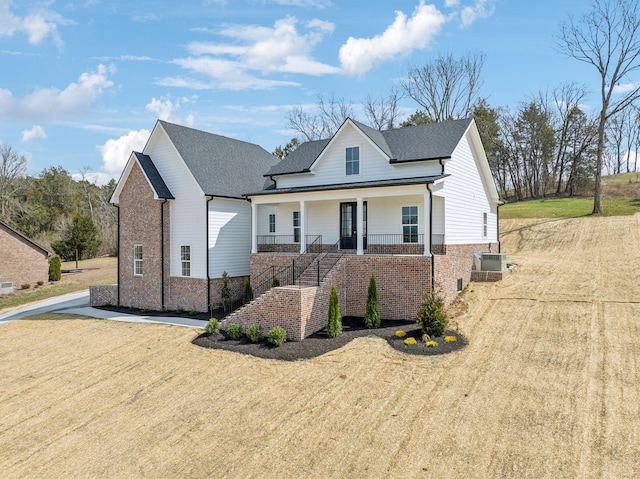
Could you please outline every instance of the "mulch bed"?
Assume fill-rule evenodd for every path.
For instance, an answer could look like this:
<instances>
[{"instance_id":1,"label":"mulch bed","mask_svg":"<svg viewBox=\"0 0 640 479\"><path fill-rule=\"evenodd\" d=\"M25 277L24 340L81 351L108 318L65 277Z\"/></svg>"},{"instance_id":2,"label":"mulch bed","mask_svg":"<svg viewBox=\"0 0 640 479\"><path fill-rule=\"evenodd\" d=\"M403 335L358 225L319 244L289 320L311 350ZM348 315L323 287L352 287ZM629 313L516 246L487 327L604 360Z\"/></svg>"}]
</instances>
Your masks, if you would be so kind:
<instances>
[{"instance_id":1,"label":"mulch bed","mask_svg":"<svg viewBox=\"0 0 640 479\"><path fill-rule=\"evenodd\" d=\"M443 336L435 339L439 345L435 347L427 347L421 340L421 332L414 322L403 321L381 320L381 328L369 329L364 327L363 318L349 317L342 317L343 334L335 338L329 338L323 330L308 337L301 341L288 341L278 347L271 345L266 339L258 343L252 343L245 337L239 340L232 340L227 338L224 332L212 335L202 334L193 340L193 344L207 348L220 349L267 359L273 359L287 361L293 361L314 358L341 347L355 338L362 337L382 337L395 349L409 354L429 356L449 353L463 348L467 343L466 339L458 332L447 330ZM404 340L413 336L417 342L413 345L405 345ZM456 336L456 341L447 343L443 340L446 335ZM407 335L399 339L395 334L398 330L406 331Z\"/></svg>"}]
</instances>

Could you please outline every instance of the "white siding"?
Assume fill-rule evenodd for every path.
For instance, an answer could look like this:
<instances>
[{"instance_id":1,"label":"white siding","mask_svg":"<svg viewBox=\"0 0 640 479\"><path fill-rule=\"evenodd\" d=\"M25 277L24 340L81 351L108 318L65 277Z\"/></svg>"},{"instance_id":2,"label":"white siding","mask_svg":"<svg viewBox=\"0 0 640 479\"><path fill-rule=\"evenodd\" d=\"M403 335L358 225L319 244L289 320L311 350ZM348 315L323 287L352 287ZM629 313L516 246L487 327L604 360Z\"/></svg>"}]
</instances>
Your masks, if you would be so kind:
<instances>
[{"instance_id":1,"label":"white siding","mask_svg":"<svg viewBox=\"0 0 640 479\"><path fill-rule=\"evenodd\" d=\"M286 175L277 178L278 188L287 188L297 186L309 186L372 181L383 179L394 179L438 175L441 170L440 164L436 161L411 164L389 164L389 159L374 146L367 137L358 130L347 124L330 146L325 150L317 163L312 170L314 174ZM360 165L360 175L346 175L345 164L346 147L360 147L359 157Z\"/></svg>"},{"instance_id":2,"label":"white siding","mask_svg":"<svg viewBox=\"0 0 640 479\"><path fill-rule=\"evenodd\" d=\"M170 210L170 276L181 276L180 245L191 245L191 277L198 278L206 278L206 199L190 172L160 127L155 132L156 137L147 146L144 152L152 158L156 167L175 199L171 201Z\"/></svg>"},{"instance_id":3,"label":"white siding","mask_svg":"<svg viewBox=\"0 0 640 479\"><path fill-rule=\"evenodd\" d=\"M445 232L447 244L465 244L482 243L497 240L496 206L491 204L484 184L477 165L477 160L471 147L468 133L461 141L452 155L452 160L446 164L445 173L452 175L445 179L443 189L438 193L445 197L445 213L446 217ZM483 213L488 213L488 237L483 237Z\"/></svg>"},{"instance_id":4,"label":"white siding","mask_svg":"<svg viewBox=\"0 0 640 479\"><path fill-rule=\"evenodd\" d=\"M257 228L257 234L259 235L278 234L278 225L284 220L281 216L276 207L267 205L258 205ZM270 233L269 231L269 214L276 214L276 233Z\"/></svg>"},{"instance_id":5,"label":"white siding","mask_svg":"<svg viewBox=\"0 0 640 479\"><path fill-rule=\"evenodd\" d=\"M251 208L249 203L244 200L238 200L214 198L209 204L209 272L211 278L220 278L225 270L231 277L235 276L248 275L250 271L249 263L251 247Z\"/></svg>"},{"instance_id":6,"label":"white siding","mask_svg":"<svg viewBox=\"0 0 640 479\"><path fill-rule=\"evenodd\" d=\"M423 214L424 208L424 196L415 196L404 196L392 198L368 199L368 234L402 234L403 230L402 225L402 206L418 206L418 234L424 234Z\"/></svg>"}]
</instances>

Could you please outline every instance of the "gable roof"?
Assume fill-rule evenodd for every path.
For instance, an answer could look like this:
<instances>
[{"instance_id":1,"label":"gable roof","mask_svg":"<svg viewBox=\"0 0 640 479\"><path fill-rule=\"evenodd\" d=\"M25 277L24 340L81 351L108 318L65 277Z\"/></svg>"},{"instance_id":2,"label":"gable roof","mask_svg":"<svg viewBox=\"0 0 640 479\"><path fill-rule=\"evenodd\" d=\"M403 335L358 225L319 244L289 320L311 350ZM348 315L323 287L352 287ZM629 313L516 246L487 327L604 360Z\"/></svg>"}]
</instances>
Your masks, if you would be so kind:
<instances>
[{"instance_id":1,"label":"gable roof","mask_svg":"<svg viewBox=\"0 0 640 479\"><path fill-rule=\"evenodd\" d=\"M278 158L257 145L250 143L170 123L159 119L158 124L162 127L205 195L218 196L233 198L244 198L244 194L248 191L259 191L265 186L264 173L279 162Z\"/></svg>"},{"instance_id":2,"label":"gable roof","mask_svg":"<svg viewBox=\"0 0 640 479\"><path fill-rule=\"evenodd\" d=\"M161 199L175 199L156 168L149 156L138 152L132 152L138 162L150 185L153 189L157 197Z\"/></svg>"},{"instance_id":3,"label":"gable roof","mask_svg":"<svg viewBox=\"0 0 640 479\"><path fill-rule=\"evenodd\" d=\"M352 124L371 140L388 157L391 164L415 161L435 160L449 158L472 122L472 118L380 131L374 129L354 120L348 119L333 137L337 136L346 123ZM270 169L265 176L272 176L308 172L314 163L332 139L305 142L279 163Z\"/></svg>"},{"instance_id":4,"label":"gable roof","mask_svg":"<svg viewBox=\"0 0 640 479\"><path fill-rule=\"evenodd\" d=\"M2 229L42 254L47 258L53 256L53 253L48 250L26 236L17 230L13 228L4 222L0 220L0 229Z\"/></svg>"}]
</instances>

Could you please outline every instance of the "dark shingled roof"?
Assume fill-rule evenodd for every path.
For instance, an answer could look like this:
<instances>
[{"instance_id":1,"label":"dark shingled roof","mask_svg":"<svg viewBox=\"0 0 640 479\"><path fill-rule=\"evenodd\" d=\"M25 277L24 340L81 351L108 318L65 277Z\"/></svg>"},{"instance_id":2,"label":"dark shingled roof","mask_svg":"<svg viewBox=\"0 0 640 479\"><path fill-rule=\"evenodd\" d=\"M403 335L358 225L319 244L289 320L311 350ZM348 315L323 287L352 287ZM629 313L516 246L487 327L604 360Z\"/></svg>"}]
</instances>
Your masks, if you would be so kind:
<instances>
[{"instance_id":1,"label":"dark shingled roof","mask_svg":"<svg viewBox=\"0 0 640 479\"><path fill-rule=\"evenodd\" d=\"M350 120L381 149L388 156L390 164L396 163L450 158L472 120L470 117L466 119L420 125L383 131L376 130L356 121ZM308 171L330 140L319 140L304 143L269 171L266 175L277 175L299 173Z\"/></svg>"},{"instance_id":2,"label":"dark shingled roof","mask_svg":"<svg viewBox=\"0 0 640 479\"><path fill-rule=\"evenodd\" d=\"M247 191L260 191L265 185L264 174L272 167L278 163L279 159L257 145L205 132L159 120L160 124L167 134L185 163L203 191L207 195L235 198L242 198Z\"/></svg>"},{"instance_id":3,"label":"dark shingled roof","mask_svg":"<svg viewBox=\"0 0 640 479\"><path fill-rule=\"evenodd\" d=\"M151 184L151 185L159 199L175 199L168 188L149 156L138 152L133 152L137 160Z\"/></svg>"}]
</instances>

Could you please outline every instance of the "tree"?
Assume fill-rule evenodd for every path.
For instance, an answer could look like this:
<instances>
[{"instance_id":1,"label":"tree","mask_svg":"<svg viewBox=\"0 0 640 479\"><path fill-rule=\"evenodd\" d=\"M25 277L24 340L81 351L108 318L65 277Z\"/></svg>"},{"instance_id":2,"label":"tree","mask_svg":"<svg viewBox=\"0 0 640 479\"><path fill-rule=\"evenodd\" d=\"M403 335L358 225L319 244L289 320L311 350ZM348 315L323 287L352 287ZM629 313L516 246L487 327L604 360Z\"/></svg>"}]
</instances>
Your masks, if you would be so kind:
<instances>
[{"instance_id":1,"label":"tree","mask_svg":"<svg viewBox=\"0 0 640 479\"><path fill-rule=\"evenodd\" d=\"M481 73L484 62L484 54L476 53L470 53L456 60L451 54L438 56L433 62L420 67L413 67L409 69L406 80L401 83L405 93L422 107L427 117L433 122L437 122L464 118L471 115L475 104L478 100L482 84Z\"/></svg>"},{"instance_id":2,"label":"tree","mask_svg":"<svg viewBox=\"0 0 640 479\"><path fill-rule=\"evenodd\" d=\"M318 113L314 115L307 112L300 106L295 107L287 113L287 119L288 127L303 135L306 141L310 141L329 138L337 131L347 118L355 118L353 101L348 101L344 98L337 98L333 95L326 99L323 95L319 95L317 107Z\"/></svg>"},{"instance_id":3,"label":"tree","mask_svg":"<svg viewBox=\"0 0 640 479\"><path fill-rule=\"evenodd\" d=\"M286 144L284 148L278 145L272 154L277 157L281 159L285 158L287 156L295 150L300 144L299 139L293 137L290 142Z\"/></svg>"},{"instance_id":4,"label":"tree","mask_svg":"<svg viewBox=\"0 0 640 479\"><path fill-rule=\"evenodd\" d=\"M374 275L372 275L370 279L368 290L364 323L367 328L376 328L380 327L381 320L380 316L378 303L377 288Z\"/></svg>"},{"instance_id":5,"label":"tree","mask_svg":"<svg viewBox=\"0 0 640 479\"><path fill-rule=\"evenodd\" d=\"M594 202L592 214L601 214L601 182L605 141L605 130L607 122L613 115L626 108L640 97L640 83L625 83L631 74L640 68L640 11L636 0L595 0L590 11L577 20L572 17L560 26L560 33L557 39L559 50L567 56L595 67L598 71L600 83L600 109L598 118Z\"/></svg>"},{"instance_id":6,"label":"tree","mask_svg":"<svg viewBox=\"0 0 640 479\"><path fill-rule=\"evenodd\" d=\"M57 256L53 256L50 261L49 266L49 281L59 281L61 278L61 259Z\"/></svg>"},{"instance_id":7,"label":"tree","mask_svg":"<svg viewBox=\"0 0 640 479\"><path fill-rule=\"evenodd\" d=\"M16 195L26 183L18 180L26 173L27 159L24 155L18 154L11 145L0 143L0 156L2 157L0 165L0 218L7 220L9 216L9 206L16 201Z\"/></svg>"},{"instance_id":8,"label":"tree","mask_svg":"<svg viewBox=\"0 0 640 479\"><path fill-rule=\"evenodd\" d=\"M505 164L504 145L500 135L500 127L498 122L500 115L498 110L490 107L485 99L481 99L474 107L473 114L486 155L499 191L502 197L506 197L507 191L507 169Z\"/></svg>"},{"instance_id":9,"label":"tree","mask_svg":"<svg viewBox=\"0 0 640 479\"><path fill-rule=\"evenodd\" d=\"M245 278L243 288L243 304L246 304L252 301L254 296L252 288L250 282L249 278Z\"/></svg>"},{"instance_id":10,"label":"tree","mask_svg":"<svg viewBox=\"0 0 640 479\"><path fill-rule=\"evenodd\" d=\"M393 87L387 97L381 96L375 99L368 94L365 103L365 113L368 123L376 129L380 131L394 128L399 114L399 101L403 94Z\"/></svg>"},{"instance_id":11,"label":"tree","mask_svg":"<svg viewBox=\"0 0 640 479\"><path fill-rule=\"evenodd\" d=\"M331 338L339 336L342 334L342 328L341 315L339 305L339 301L335 285L332 285L329 302L328 318L328 322L326 330L327 332L327 336Z\"/></svg>"},{"instance_id":12,"label":"tree","mask_svg":"<svg viewBox=\"0 0 640 479\"><path fill-rule=\"evenodd\" d=\"M229 284L229 276L227 271L223 271L220 284L218 282L218 287L222 302L223 311L226 312L230 301L231 295L231 290Z\"/></svg>"},{"instance_id":13,"label":"tree","mask_svg":"<svg viewBox=\"0 0 640 479\"><path fill-rule=\"evenodd\" d=\"M100 244L99 233L97 228L90 218L85 216L75 215L73 219L68 239L60 241L53 242L51 246L60 257L66 260L71 260L75 258L77 252L77 258L82 259L86 252L91 256L95 255Z\"/></svg>"}]
</instances>

